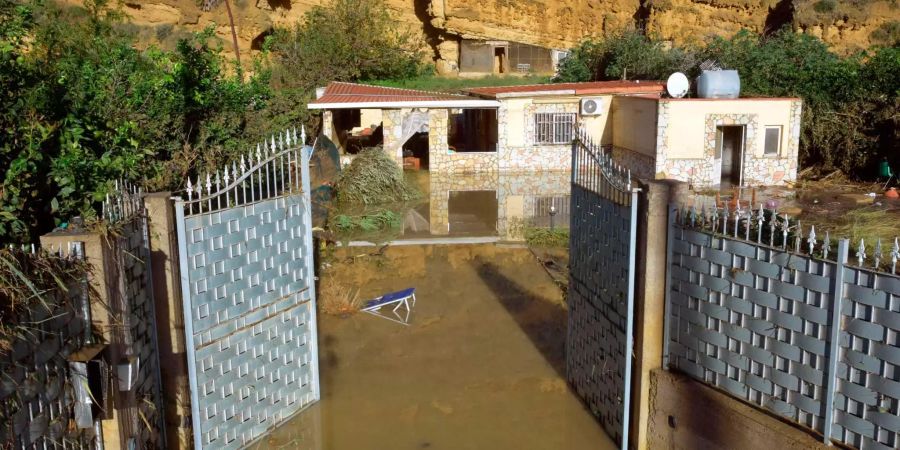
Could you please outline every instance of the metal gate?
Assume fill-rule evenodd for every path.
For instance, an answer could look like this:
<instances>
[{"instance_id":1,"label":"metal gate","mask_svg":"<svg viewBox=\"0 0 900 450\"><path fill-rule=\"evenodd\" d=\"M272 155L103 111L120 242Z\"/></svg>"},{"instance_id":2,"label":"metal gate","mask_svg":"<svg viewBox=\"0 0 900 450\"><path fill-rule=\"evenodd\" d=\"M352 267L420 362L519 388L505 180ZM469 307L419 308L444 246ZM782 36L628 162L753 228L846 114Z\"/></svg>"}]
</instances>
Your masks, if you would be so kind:
<instances>
[{"instance_id":1,"label":"metal gate","mask_svg":"<svg viewBox=\"0 0 900 450\"><path fill-rule=\"evenodd\" d=\"M567 376L577 393L600 420L607 433L624 449L628 448L634 312L634 287L638 198L640 190L632 187L630 172L614 163L608 153L593 143L583 130L578 130L573 146L571 194L570 255L570 280L567 298L569 313L567 344Z\"/></svg>"},{"instance_id":2,"label":"metal gate","mask_svg":"<svg viewBox=\"0 0 900 450\"><path fill-rule=\"evenodd\" d=\"M176 199L179 252L195 449L227 449L244 447L319 399L318 366L311 214L308 165L311 147L303 146L305 134L298 140L296 130L277 136L222 171L200 178L195 185L188 181L185 198Z\"/></svg>"}]
</instances>

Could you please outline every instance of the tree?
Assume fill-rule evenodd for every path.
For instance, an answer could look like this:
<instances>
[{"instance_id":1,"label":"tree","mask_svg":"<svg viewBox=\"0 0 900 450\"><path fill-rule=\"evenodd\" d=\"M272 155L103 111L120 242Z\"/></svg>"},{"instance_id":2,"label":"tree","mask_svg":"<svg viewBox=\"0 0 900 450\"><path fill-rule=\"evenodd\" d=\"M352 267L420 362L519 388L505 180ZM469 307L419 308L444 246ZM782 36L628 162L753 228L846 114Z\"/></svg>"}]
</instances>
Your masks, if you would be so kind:
<instances>
[{"instance_id":1,"label":"tree","mask_svg":"<svg viewBox=\"0 0 900 450\"><path fill-rule=\"evenodd\" d=\"M601 40L586 40L570 52L568 57L562 61L555 81L582 81L627 79L636 80L654 80L665 79L674 71L686 71L694 65L694 54L693 49L667 48L662 41L650 37L636 30L628 30Z\"/></svg>"},{"instance_id":2,"label":"tree","mask_svg":"<svg viewBox=\"0 0 900 450\"><path fill-rule=\"evenodd\" d=\"M336 0L328 6L318 6L309 11L292 29L277 29L270 43L277 65L275 76L277 85L310 89L332 81L359 81L381 79L409 78L420 74L424 69L421 39L402 27L389 15L387 7L382 0Z\"/></svg>"},{"instance_id":3,"label":"tree","mask_svg":"<svg viewBox=\"0 0 900 450\"><path fill-rule=\"evenodd\" d=\"M181 187L187 177L231 159L244 142L248 118L264 108L270 97L268 72L261 66L247 83L223 69L225 62L210 29L181 41L174 53L152 48L141 52L134 47L134 36L120 30L118 13L101 2L88 1L83 8L63 8L50 4L16 4L8 0L0 0L0 129L0 242L31 242L61 222L76 215L91 217L116 178L136 181L156 190Z\"/></svg>"},{"instance_id":4,"label":"tree","mask_svg":"<svg viewBox=\"0 0 900 450\"><path fill-rule=\"evenodd\" d=\"M235 24L230 2L229 0L222 0L225 4L232 36L233 50L234 50L237 67L239 72L242 72L243 68L241 62L240 54ZM219 0L205 0L203 4L203 11L209 11L216 6Z\"/></svg>"}]
</instances>

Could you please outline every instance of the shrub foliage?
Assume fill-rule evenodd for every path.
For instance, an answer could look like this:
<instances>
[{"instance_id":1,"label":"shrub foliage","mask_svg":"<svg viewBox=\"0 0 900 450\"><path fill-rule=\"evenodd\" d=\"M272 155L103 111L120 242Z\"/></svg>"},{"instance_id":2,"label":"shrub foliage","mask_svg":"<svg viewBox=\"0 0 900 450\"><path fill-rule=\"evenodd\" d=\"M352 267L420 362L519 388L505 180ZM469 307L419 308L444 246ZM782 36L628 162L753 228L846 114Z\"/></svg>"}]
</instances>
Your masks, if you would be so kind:
<instances>
[{"instance_id":1,"label":"shrub foliage","mask_svg":"<svg viewBox=\"0 0 900 450\"><path fill-rule=\"evenodd\" d=\"M331 79L351 81L381 77L395 79L418 73L423 67L408 35L394 31L381 0L338 0L331 6L313 8L292 30L276 30L271 52L264 52L253 61L252 76L242 79L211 28L179 40L173 51L137 49L134 27L124 22L120 13L102 0L85 0L84 7L64 7L41 0L0 0L0 233L0 243L29 242L75 215L91 217L116 178L141 183L149 190L179 189L188 177L220 166L243 148L275 130L304 123L314 125L304 105L313 96L314 88Z\"/></svg>"}]
</instances>

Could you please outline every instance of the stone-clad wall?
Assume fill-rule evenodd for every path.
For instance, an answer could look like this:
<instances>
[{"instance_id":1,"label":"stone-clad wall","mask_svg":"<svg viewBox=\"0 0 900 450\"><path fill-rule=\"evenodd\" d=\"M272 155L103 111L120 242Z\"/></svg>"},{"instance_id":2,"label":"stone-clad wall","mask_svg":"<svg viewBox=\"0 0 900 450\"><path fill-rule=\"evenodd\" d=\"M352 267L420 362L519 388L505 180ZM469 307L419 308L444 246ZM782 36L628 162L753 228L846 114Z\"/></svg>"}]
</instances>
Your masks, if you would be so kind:
<instances>
[{"instance_id":1,"label":"stone-clad wall","mask_svg":"<svg viewBox=\"0 0 900 450\"><path fill-rule=\"evenodd\" d=\"M790 121L784 132L790 133L787 147L778 155L762 155L762 149L758 149L758 133L762 132L759 116L755 114L705 114L704 143L703 158L692 159L668 158L669 150L668 146L670 110L671 102L659 102L657 126L657 157L655 163L656 179L670 178L689 182L695 187L711 187L719 185L721 181L721 158L716 158L716 130L718 126L741 125L745 127L745 145L742 166L744 186L761 186L780 185L796 181L802 103L799 99L791 102Z\"/></svg>"},{"instance_id":2,"label":"stone-clad wall","mask_svg":"<svg viewBox=\"0 0 900 450\"><path fill-rule=\"evenodd\" d=\"M578 113L578 103L560 103L558 104L532 104L525 107L525 146L515 147L507 145L507 109L505 105L501 106L498 112L498 148L499 170L504 171L566 171L571 169L571 144L547 145L535 145L535 133L534 114L539 113Z\"/></svg>"},{"instance_id":3,"label":"stone-clad wall","mask_svg":"<svg viewBox=\"0 0 900 450\"><path fill-rule=\"evenodd\" d=\"M429 170L433 172L458 173L468 173L490 171L496 171L497 165L497 152L450 152L448 144L448 127L449 113L447 109L430 109L429 114Z\"/></svg>"},{"instance_id":4,"label":"stone-clad wall","mask_svg":"<svg viewBox=\"0 0 900 450\"><path fill-rule=\"evenodd\" d=\"M745 185L752 186L777 185L795 182L797 177L798 163L798 155L802 104L802 100L795 100L791 102L790 123L783 132L789 133L788 146L777 155L760 155L745 153L743 174Z\"/></svg>"}]
</instances>

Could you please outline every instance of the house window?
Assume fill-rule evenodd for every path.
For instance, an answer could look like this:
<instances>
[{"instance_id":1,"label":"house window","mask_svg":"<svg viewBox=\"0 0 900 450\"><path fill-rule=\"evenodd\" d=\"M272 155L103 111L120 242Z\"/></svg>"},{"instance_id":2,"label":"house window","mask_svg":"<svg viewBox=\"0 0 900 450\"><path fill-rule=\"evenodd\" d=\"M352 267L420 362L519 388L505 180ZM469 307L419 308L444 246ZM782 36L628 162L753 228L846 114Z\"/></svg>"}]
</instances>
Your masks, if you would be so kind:
<instances>
[{"instance_id":1,"label":"house window","mask_svg":"<svg viewBox=\"0 0 900 450\"><path fill-rule=\"evenodd\" d=\"M780 151L781 133L782 127L780 126L766 126L765 130L764 151L764 155L778 155Z\"/></svg>"},{"instance_id":2,"label":"house window","mask_svg":"<svg viewBox=\"0 0 900 450\"><path fill-rule=\"evenodd\" d=\"M576 117L576 113L535 113L535 142L538 144L570 144L573 138L573 131Z\"/></svg>"}]
</instances>

